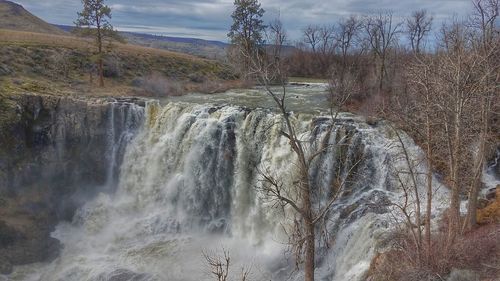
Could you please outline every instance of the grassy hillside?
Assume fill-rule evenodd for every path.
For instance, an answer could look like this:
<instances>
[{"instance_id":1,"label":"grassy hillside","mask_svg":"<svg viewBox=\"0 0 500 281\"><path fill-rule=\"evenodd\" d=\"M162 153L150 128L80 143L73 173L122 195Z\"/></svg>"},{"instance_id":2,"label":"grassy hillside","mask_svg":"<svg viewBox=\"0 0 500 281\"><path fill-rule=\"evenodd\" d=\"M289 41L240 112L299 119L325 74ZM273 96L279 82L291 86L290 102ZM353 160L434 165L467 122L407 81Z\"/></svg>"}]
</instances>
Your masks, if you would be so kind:
<instances>
[{"instance_id":1,"label":"grassy hillside","mask_svg":"<svg viewBox=\"0 0 500 281\"><path fill-rule=\"evenodd\" d=\"M7 30L0 30L0 79L4 80L3 91L33 91L51 93L58 91L63 92L98 92L104 89L97 89L89 82L91 74L96 81L97 77L95 63L91 60L94 50L93 41L76 37ZM211 88L209 92L217 90L219 82L234 79L232 73L228 67L221 63L184 54L127 44L113 43L110 51L105 59L106 91L111 93L134 94L142 91L151 92L155 95L171 94L180 94L186 91L196 90L200 88Z\"/></svg>"},{"instance_id":2,"label":"grassy hillside","mask_svg":"<svg viewBox=\"0 0 500 281\"><path fill-rule=\"evenodd\" d=\"M14 30L44 33L60 35L64 35L66 33L64 31L44 21L30 13L26 10L20 5L13 2L4 0L0 0L0 28L5 29L10 29Z\"/></svg>"}]
</instances>

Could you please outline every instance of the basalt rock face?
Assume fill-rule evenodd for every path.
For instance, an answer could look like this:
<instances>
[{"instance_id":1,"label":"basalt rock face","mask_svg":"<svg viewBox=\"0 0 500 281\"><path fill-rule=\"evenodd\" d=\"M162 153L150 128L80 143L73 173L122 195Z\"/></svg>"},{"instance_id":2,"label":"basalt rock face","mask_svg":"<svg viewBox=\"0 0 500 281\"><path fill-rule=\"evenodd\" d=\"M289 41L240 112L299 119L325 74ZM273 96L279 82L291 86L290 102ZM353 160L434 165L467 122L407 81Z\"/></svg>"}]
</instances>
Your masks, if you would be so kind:
<instances>
[{"instance_id":1,"label":"basalt rock face","mask_svg":"<svg viewBox=\"0 0 500 281\"><path fill-rule=\"evenodd\" d=\"M111 190L117 174L123 148L142 123L144 101L136 100L122 100L98 98L81 98L61 97L32 94L10 96L0 96L0 253L0 273L8 273L13 265L30 263L49 259L58 255L59 242L49 236L58 221L71 219L76 209L86 200L100 191Z\"/></svg>"}]
</instances>

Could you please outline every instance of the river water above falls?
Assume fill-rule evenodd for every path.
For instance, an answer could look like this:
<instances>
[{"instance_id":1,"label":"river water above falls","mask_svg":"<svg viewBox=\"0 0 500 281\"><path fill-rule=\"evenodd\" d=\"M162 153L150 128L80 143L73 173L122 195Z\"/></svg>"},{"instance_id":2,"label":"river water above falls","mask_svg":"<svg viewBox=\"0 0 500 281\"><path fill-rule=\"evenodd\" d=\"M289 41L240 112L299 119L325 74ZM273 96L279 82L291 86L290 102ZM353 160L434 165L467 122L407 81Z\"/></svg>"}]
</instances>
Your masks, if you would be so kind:
<instances>
[{"instance_id":1,"label":"river water above falls","mask_svg":"<svg viewBox=\"0 0 500 281\"><path fill-rule=\"evenodd\" d=\"M124 158L119 167L113 168L116 163L110 163L114 192L103 192L77 210L72 222L61 222L52 234L64 245L60 257L51 263L18 267L8 280L213 280L202 256L202 251L220 253L224 248L231 255L231 280L237 280L243 266L251 269L250 280L301 280L301 273L295 269L294 261L287 249L287 237L283 232L291 222L283 218L283 210L272 208L271 203L257 191L262 182L259 171L266 170L281 180L285 186L293 186L296 179L295 158L286 140L280 133L282 119L272 110L274 106L261 89L235 91L214 95L191 95L146 103L144 123L134 136L127 135L128 144L125 149L110 149L113 154L122 153L109 161ZM334 122L328 117L326 89L324 85L288 87L289 109L294 112L293 121L303 139L314 147L318 139L326 140L333 145L318 158L310 172L311 181L315 189L314 204L321 204L328 200L335 182L342 179L348 182L336 204L332 206L321 232L327 234L318 241L316 280L361 280L380 242L391 226L391 201L402 199L392 178L396 167L402 166L394 135L387 125L372 126L352 114L341 114ZM409 150L416 156L420 150L408 139ZM330 134L330 125L335 128Z\"/></svg>"}]
</instances>

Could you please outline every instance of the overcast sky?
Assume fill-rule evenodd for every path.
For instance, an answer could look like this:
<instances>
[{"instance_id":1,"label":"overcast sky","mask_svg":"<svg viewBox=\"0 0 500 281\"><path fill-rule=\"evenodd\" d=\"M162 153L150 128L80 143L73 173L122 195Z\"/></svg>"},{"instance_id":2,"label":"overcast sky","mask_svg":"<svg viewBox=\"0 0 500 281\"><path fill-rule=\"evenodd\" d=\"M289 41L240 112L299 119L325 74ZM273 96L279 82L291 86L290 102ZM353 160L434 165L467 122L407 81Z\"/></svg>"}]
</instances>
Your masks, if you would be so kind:
<instances>
[{"instance_id":1,"label":"overcast sky","mask_svg":"<svg viewBox=\"0 0 500 281\"><path fill-rule=\"evenodd\" d=\"M233 8L233 0L109 0L105 2L112 8L112 24L119 30L183 37L192 37L216 40L227 42L226 34L231 23L231 15ZM342 17L352 14L358 14L363 15L384 10L392 10L395 16L402 17L409 15L413 10L425 8L434 16L437 24L452 16L464 17L471 9L471 0L308 0L261 0L262 7L266 10L265 20L269 21L279 15L292 39L298 39L302 28L309 24L330 24ZM51 23L70 25L75 20L77 11L81 10L81 0L12 0L22 5L34 14Z\"/></svg>"}]
</instances>

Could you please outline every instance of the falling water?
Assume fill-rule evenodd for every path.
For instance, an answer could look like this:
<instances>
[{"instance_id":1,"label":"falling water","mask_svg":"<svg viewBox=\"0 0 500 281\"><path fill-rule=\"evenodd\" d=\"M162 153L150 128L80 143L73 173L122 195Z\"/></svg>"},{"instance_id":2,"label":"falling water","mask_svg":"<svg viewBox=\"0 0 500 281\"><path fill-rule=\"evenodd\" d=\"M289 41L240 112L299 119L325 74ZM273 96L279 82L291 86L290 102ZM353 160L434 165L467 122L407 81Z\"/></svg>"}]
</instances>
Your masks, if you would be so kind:
<instances>
[{"instance_id":1,"label":"falling water","mask_svg":"<svg viewBox=\"0 0 500 281\"><path fill-rule=\"evenodd\" d=\"M268 172L280 180L284 186L293 187L297 177L294 153L281 133L282 118L269 109L220 104L201 104L178 100L162 105L154 101L147 104L143 118L115 118L123 109L117 104L110 108L110 120L122 120L126 123L144 119L144 123L139 131L132 130L121 136L114 135L116 128L112 126L109 138L116 144L110 152L114 163L123 163L118 167L110 166L110 180L117 176L116 192L102 193L77 211L71 223L60 223L52 235L65 245L60 257L49 265L39 265L33 274L18 274L20 280L211 280L210 273L203 260L202 252L227 250L231 256L231 273L235 281L243 266L251 269L251 280L301 280L301 272L296 270L286 244L287 236L284 232L291 222L283 217L291 211L273 207L274 203L257 191L262 184L262 172ZM325 140L332 145L316 159L311 170L311 182L315 187L314 204L324 204L332 193L332 185L339 180L347 182L340 197L330 209L319 232L324 234L317 242L318 252L316 276L318 280L362 280L372 257L390 226L392 215L391 202L401 201L401 194L397 189L392 178L395 169L402 165L394 135L389 127L384 125L370 126L360 118L349 114L341 114L336 120L309 113L295 113L292 119L303 140L311 144L312 148L320 146L319 140ZM419 149L407 139L412 154L418 155ZM115 161L117 157L123 157L123 161Z\"/></svg>"},{"instance_id":2,"label":"falling water","mask_svg":"<svg viewBox=\"0 0 500 281\"><path fill-rule=\"evenodd\" d=\"M500 185L500 147L496 149L495 154L491 162L486 164L485 170L482 175L482 180L486 188L483 189L483 196L489 192L493 194L498 185L499 187Z\"/></svg>"},{"instance_id":3,"label":"falling water","mask_svg":"<svg viewBox=\"0 0 500 281\"><path fill-rule=\"evenodd\" d=\"M107 147L106 158L108 165L106 173L106 187L110 188L115 185L116 181L118 167L121 163L124 150L137 131L142 125L144 112L143 108L133 103L123 102L118 102L114 100L108 104L107 131Z\"/></svg>"}]
</instances>

